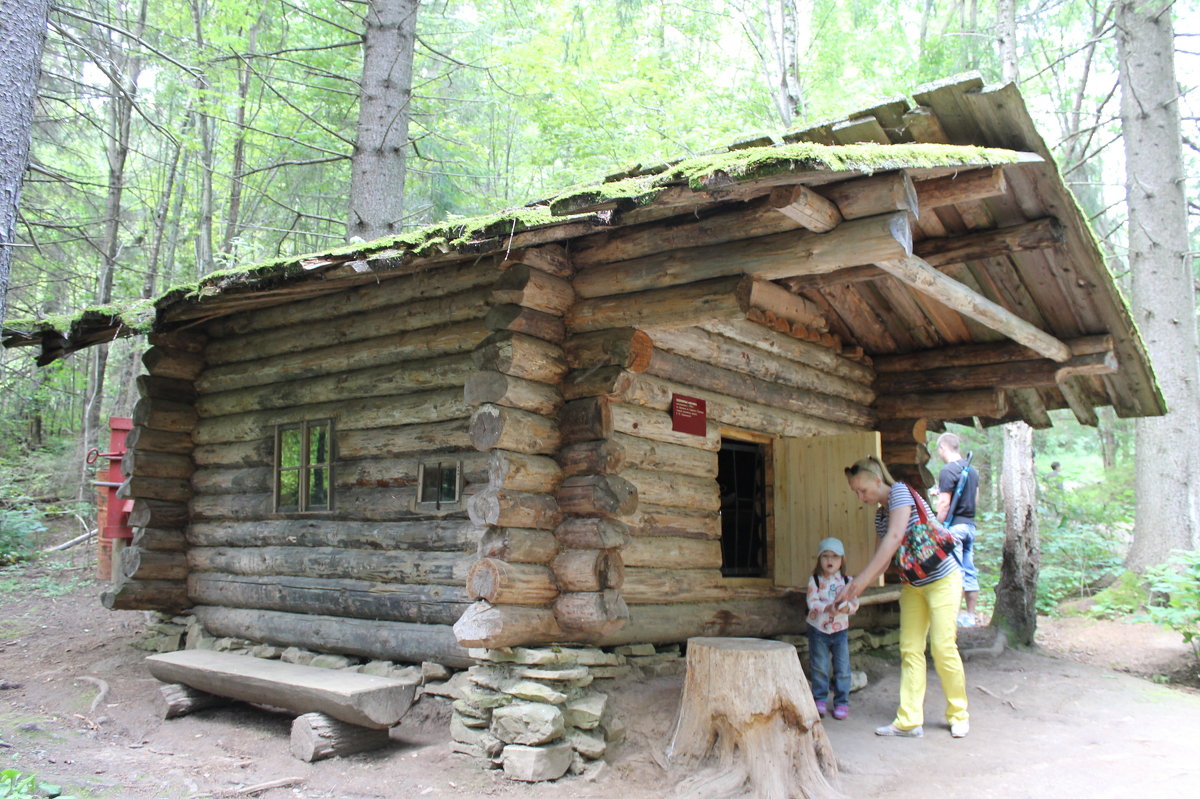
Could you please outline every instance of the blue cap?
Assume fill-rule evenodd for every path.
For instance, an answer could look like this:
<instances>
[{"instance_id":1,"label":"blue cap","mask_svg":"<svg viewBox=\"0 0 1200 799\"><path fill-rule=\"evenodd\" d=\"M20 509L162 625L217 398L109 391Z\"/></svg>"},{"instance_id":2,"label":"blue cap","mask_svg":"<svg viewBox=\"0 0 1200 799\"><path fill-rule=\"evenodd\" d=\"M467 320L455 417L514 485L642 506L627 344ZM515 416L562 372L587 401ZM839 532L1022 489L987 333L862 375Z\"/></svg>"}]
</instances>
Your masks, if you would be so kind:
<instances>
[{"instance_id":1,"label":"blue cap","mask_svg":"<svg viewBox=\"0 0 1200 799\"><path fill-rule=\"evenodd\" d=\"M825 551L829 551L835 553L836 555L844 557L845 553L843 544L838 538L834 537L824 538L818 545L817 552L818 555Z\"/></svg>"}]
</instances>

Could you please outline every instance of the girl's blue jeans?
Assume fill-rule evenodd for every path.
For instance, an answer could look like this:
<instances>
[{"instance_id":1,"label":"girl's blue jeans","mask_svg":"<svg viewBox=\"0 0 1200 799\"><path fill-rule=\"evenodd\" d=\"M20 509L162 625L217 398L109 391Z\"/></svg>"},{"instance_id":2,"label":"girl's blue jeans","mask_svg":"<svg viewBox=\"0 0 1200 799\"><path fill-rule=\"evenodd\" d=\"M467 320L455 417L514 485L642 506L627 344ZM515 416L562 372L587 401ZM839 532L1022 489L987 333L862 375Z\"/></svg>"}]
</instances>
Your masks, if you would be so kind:
<instances>
[{"instance_id":1,"label":"girl's blue jeans","mask_svg":"<svg viewBox=\"0 0 1200 799\"><path fill-rule=\"evenodd\" d=\"M850 659L847 629L829 635L810 626L808 633L811 679L811 685L815 701L828 701L831 685L831 676L834 696L833 705L848 705L850 689Z\"/></svg>"}]
</instances>

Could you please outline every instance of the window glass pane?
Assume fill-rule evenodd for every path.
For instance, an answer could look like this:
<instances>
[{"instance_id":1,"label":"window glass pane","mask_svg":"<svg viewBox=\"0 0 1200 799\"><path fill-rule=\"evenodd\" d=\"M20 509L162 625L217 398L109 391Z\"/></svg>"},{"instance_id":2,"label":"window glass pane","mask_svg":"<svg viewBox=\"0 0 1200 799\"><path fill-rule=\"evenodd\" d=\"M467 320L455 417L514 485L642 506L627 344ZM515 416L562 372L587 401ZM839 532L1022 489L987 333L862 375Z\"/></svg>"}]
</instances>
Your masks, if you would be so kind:
<instances>
[{"instance_id":1,"label":"window glass pane","mask_svg":"<svg viewBox=\"0 0 1200 799\"><path fill-rule=\"evenodd\" d=\"M330 469L322 467L308 469L309 480L308 485L308 500L306 510L323 510L329 508L329 483Z\"/></svg>"},{"instance_id":2,"label":"window glass pane","mask_svg":"<svg viewBox=\"0 0 1200 799\"><path fill-rule=\"evenodd\" d=\"M302 441L301 432L297 427L279 429L279 456L278 460L280 468L296 468L301 466L301 447Z\"/></svg>"},{"instance_id":3,"label":"window glass pane","mask_svg":"<svg viewBox=\"0 0 1200 799\"><path fill-rule=\"evenodd\" d=\"M436 462L424 464L421 491L421 502L452 503L457 501L457 462L446 463Z\"/></svg>"},{"instance_id":4,"label":"window glass pane","mask_svg":"<svg viewBox=\"0 0 1200 799\"><path fill-rule=\"evenodd\" d=\"M442 478L438 497L439 501L452 503L458 500L457 491L457 470L456 466L451 466L442 470Z\"/></svg>"},{"instance_id":5,"label":"window glass pane","mask_svg":"<svg viewBox=\"0 0 1200 799\"><path fill-rule=\"evenodd\" d=\"M309 441L308 464L325 464L330 461L329 452L329 425L325 423L309 426Z\"/></svg>"},{"instance_id":6,"label":"window glass pane","mask_svg":"<svg viewBox=\"0 0 1200 799\"><path fill-rule=\"evenodd\" d=\"M284 470L279 473L278 498L278 511L299 510L299 470Z\"/></svg>"}]
</instances>

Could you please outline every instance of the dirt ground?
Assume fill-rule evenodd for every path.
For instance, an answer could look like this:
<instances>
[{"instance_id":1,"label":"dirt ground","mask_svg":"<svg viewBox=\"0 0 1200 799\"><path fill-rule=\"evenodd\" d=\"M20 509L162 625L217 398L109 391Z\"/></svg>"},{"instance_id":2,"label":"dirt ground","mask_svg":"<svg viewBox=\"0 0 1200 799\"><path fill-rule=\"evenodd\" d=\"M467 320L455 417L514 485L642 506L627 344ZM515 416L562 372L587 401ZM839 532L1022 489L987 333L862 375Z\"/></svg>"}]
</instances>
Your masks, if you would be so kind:
<instances>
[{"instance_id":1,"label":"dirt ground","mask_svg":"<svg viewBox=\"0 0 1200 799\"><path fill-rule=\"evenodd\" d=\"M131 647L146 623L146 613L104 611L85 555L77 566L0 575L0 769L10 766L96 797L143 799L197 799L254 795L271 799L374 799L429 796L643 798L668 796L679 775L666 772L662 755L677 708L681 678L663 677L625 684L615 693L629 736L595 777L532 785L513 782L449 751L447 701L426 696L393 733L393 745L383 751L307 764L292 758L288 746L290 718L247 706L211 710L169 721L160 720L156 684L141 663L146 653ZM967 665L972 730L968 739L952 740L939 714L943 697L931 670L924 740L877 739L871 729L892 719L898 688L898 666L881 660L871 670L871 685L853 696L851 719L825 722L841 765L841 788L847 797L930 797L942 792L977 799L988 797L1127 797L1132 793L1167 798L1200 796L1200 692L1159 685L1142 675L1164 674L1181 666L1188 655L1178 637L1148 625L1066 618L1042 620L1040 649L972 659ZM46 586L73 587L61 596L48 596Z\"/></svg>"}]
</instances>

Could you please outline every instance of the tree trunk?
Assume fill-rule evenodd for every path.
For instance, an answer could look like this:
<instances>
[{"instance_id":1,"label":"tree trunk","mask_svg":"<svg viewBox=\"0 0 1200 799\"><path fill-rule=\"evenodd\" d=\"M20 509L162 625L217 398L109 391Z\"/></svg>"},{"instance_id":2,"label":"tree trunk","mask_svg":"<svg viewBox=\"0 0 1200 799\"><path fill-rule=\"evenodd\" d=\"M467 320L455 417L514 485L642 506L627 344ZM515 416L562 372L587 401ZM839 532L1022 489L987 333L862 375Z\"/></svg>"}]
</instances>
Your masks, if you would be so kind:
<instances>
[{"instance_id":1,"label":"tree trunk","mask_svg":"<svg viewBox=\"0 0 1200 799\"><path fill-rule=\"evenodd\" d=\"M5 99L0 105L0 129L5 132L0 138L0 320L5 319L7 292L10 280L12 248L22 180L28 164L31 127L40 71L49 4L48 0L31 0L18 4L6 4L4 25L0 29L0 47L5 55L0 61L0 93Z\"/></svg>"},{"instance_id":2,"label":"tree trunk","mask_svg":"<svg viewBox=\"0 0 1200 799\"><path fill-rule=\"evenodd\" d=\"M747 638L701 638L687 640L687 670L678 718L667 754L673 765L683 767L688 775L676 795L702 797L753 796L765 799L832 797L840 795L831 783L839 776L836 761L793 646L782 642ZM712 759L713 764L696 767Z\"/></svg>"},{"instance_id":3,"label":"tree trunk","mask_svg":"<svg viewBox=\"0 0 1200 799\"><path fill-rule=\"evenodd\" d=\"M401 233L406 155L411 104L412 69L418 0L370 0L365 17L364 55L357 137L353 156L347 236L371 239Z\"/></svg>"},{"instance_id":4,"label":"tree trunk","mask_svg":"<svg viewBox=\"0 0 1200 799\"><path fill-rule=\"evenodd\" d=\"M1011 644L1021 646L1032 645L1036 629L1036 615L1037 584L1040 562L1035 479L1032 446L1033 429L1024 422L1013 422L1004 426L1004 449L1002 483L1006 522L1000 581L995 590L996 601L991 624L1004 630Z\"/></svg>"},{"instance_id":5,"label":"tree trunk","mask_svg":"<svg viewBox=\"0 0 1200 799\"><path fill-rule=\"evenodd\" d=\"M1136 519L1133 543L1125 564L1138 572L1165 560L1173 549L1194 549L1200 546L1200 497L1190 483L1200 467L1200 431L1194 421L1200 402L1200 364L1197 357L1196 309L1193 277L1190 266L1177 85L1173 61L1174 45L1171 4L1124 1L1117 7L1117 37L1125 151L1133 317L1144 338L1169 412L1163 417L1136 420Z\"/></svg>"}]
</instances>

